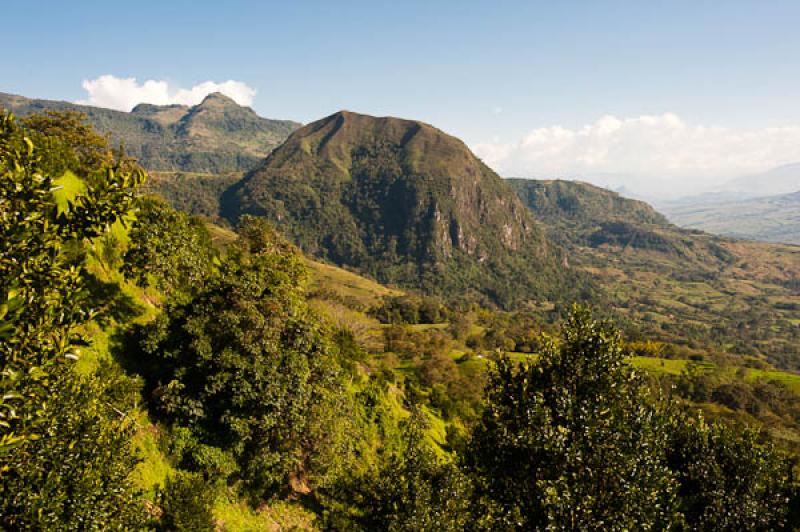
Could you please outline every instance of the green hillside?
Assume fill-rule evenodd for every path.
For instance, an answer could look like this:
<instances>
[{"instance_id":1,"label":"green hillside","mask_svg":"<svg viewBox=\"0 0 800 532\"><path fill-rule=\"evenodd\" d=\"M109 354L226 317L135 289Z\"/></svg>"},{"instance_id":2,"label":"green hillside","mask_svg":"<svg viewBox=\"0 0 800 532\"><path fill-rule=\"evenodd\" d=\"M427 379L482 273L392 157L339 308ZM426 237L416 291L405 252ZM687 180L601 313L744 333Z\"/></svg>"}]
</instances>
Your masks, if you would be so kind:
<instances>
[{"instance_id":1,"label":"green hillside","mask_svg":"<svg viewBox=\"0 0 800 532\"><path fill-rule=\"evenodd\" d=\"M741 354L765 356L774 363L784 367L800 368L800 307L797 303L800 292L800 247L733 240L675 226L643 202L623 198L612 192L582 183L557 181L511 180L511 184L554 239L567 248L570 265L588 271L606 289L608 309L621 319L628 320L629 329L667 341L679 341L691 346L710 345Z\"/></svg>"},{"instance_id":2,"label":"green hillside","mask_svg":"<svg viewBox=\"0 0 800 532\"><path fill-rule=\"evenodd\" d=\"M424 123L387 117L380 118L343 111L300 128L260 166L227 191L223 198L223 215L234 222L244 214L265 215L308 254L357 269L383 282L415 287L468 300L490 301L505 306L528 300L548 300L577 287L572 272L563 268L560 250L553 245L507 184L474 156L462 142Z\"/></svg>"},{"instance_id":3,"label":"green hillside","mask_svg":"<svg viewBox=\"0 0 800 532\"><path fill-rule=\"evenodd\" d=\"M510 178L506 180L530 209L541 219L547 219L551 225L555 223L571 224L575 227L601 222L620 220L638 224L668 225L667 219L645 202L625 198L614 192L583 182L556 180L539 180Z\"/></svg>"},{"instance_id":4,"label":"green hillside","mask_svg":"<svg viewBox=\"0 0 800 532\"><path fill-rule=\"evenodd\" d=\"M78 111L84 113L97 131L110 136L113 146L123 142L128 153L136 158L149 171L176 171L210 173L216 174L248 170L253 167L300 125L295 122L262 118L249 108L240 106L228 97L218 93L210 94L200 104L191 107L178 105L159 106L148 104L139 104L130 113L58 101L32 99L0 92L0 106L20 116L47 110L60 111Z\"/></svg>"}]
</instances>

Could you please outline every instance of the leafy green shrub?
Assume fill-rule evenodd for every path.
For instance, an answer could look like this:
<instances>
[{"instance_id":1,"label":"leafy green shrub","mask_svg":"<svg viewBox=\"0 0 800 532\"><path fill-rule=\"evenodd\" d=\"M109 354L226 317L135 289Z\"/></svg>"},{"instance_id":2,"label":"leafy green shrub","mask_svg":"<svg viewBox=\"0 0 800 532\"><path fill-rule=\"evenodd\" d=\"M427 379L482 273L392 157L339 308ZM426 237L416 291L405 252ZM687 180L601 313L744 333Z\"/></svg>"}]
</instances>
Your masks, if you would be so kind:
<instances>
[{"instance_id":1,"label":"leafy green shrub","mask_svg":"<svg viewBox=\"0 0 800 532\"><path fill-rule=\"evenodd\" d=\"M178 472L166 481L165 486L159 491L157 499L162 513L158 528L166 532L180 531L193 532L215 531L215 525L212 510L215 499L215 494L212 486L204 480L202 475L194 473Z\"/></svg>"},{"instance_id":2,"label":"leafy green shrub","mask_svg":"<svg viewBox=\"0 0 800 532\"><path fill-rule=\"evenodd\" d=\"M204 279L212 272L214 253L210 236L202 221L170 208L164 201L154 198L140 198L137 203L138 208L137 217L129 234L130 244L124 258L123 271L127 278L133 279L142 286L153 284L161 291L168 295L189 294L198 291Z\"/></svg>"},{"instance_id":3,"label":"leafy green shrub","mask_svg":"<svg viewBox=\"0 0 800 532\"><path fill-rule=\"evenodd\" d=\"M772 444L759 442L758 430L718 423L706 424L702 418L693 421L686 416L677 416L669 431L670 439L668 461L679 482L680 509L686 524L691 530L777 530L786 527L790 501L793 494L792 463L777 452Z\"/></svg>"},{"instance_id":4,"label":"leafy green shrub","mask_svg":"<svg viewBox=\"0 0 800 532\"><path fill-rule=\"evenodd\" d=\"M371 309L369 314L385 324L432 324L446 322L451 315L451 311L436 298L430 297L392 296L383 299L379 305Z\"/></svg>"},{"instance_id":5,"label":"leafy green shrub","mask_svg":"<svg viewBox=\"0 0 800 532\"><path fill-rule=\"evenodd\" d=\"M338 487L339 505L332 505L325 516L327 528L338 530L371 530L414 531L428 530L447 531L461 531L468 527L470 519L471 482L454 464L440 461L425 440L424 433L425 424L420 413L414 413L409 421L404 424L399 451L385 454L377 467L365 475L351 479L349 483Z\"/></svg>"},{"instance_id":6,"label":"leafy green shrub","mask_svg":"<svg viewBox=\"0 0 800 532\"><path fill-rule=\"evenodd\" d=\"M0 477L0 527L7 529L62 530L97 526L101 524L109 529L136 529L145 524L146 515L137 490L133 487L130 475L137 462L131 439L135 431L134 421L125 412L127 400L119 395L123 389L139 392L129 378L106 369L101 373L82 377L69 370L51 378L46 388L49 398L46 403L45 417L38 423L36 437L3 457L5 470Z\"/></svg>"}]
</instances>

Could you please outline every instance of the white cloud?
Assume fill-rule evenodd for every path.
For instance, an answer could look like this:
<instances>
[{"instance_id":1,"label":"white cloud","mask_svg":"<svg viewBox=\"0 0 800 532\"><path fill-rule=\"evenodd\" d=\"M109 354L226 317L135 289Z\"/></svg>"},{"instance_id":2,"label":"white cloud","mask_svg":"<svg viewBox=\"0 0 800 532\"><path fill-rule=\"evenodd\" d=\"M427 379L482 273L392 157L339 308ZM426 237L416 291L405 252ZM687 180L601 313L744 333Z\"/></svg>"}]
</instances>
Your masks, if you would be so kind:
<instances>
[{"instance_id":1,"label":"white cloud","mask_svg":"<svg viewBox=\"0 0 800 532\"><path fill-rule=\"evenodd\" d=\"M474 145L475 152L502 175L529 177L571 177L584 179L601 185L624 186L643 194L676 194L701 191L731 177L765 170L780 165L800 161L800 126L791 126L744 130L687 123L672 112L659 115L622 118L605 116L590 124L574 129L557 126L535 129L515 143L492 142Z\"/></svg>"},{"instance_id":2,"label":"white cloud","mask_svg":"<svg viewBox=\"0 0 800 532\"><path fill-rule=\"evenodd\" d=\"M121 78L107 74L91 80L83 80L82 87L88 92L88 98L77 103L128 111L140 103L148 103L160 105L174 104L195 105L201 102L206 95L215 92L221 92L241 105L250 106L256 93L255 89L240 81L229 80L219 83L211 81L202 82L188 89L171 86L166 80L147 80L140 84L135 78Z\"/></svg>"}]
</instances>

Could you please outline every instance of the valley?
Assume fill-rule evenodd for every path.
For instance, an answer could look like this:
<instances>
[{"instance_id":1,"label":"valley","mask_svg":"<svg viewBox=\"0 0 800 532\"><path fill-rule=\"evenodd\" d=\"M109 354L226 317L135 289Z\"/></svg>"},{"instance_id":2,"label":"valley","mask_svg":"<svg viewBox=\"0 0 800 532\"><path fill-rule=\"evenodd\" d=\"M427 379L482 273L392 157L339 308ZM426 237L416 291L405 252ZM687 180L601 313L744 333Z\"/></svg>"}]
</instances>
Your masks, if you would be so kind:
<instances>
[{"instance_id":1,"label":"valley","mask_svg":"<svg viewBox=\"0 0 800 532\"><path fill-rule=\"evenodd\" d=\"M734 238L800 245L800 190L791 193L764 197L710 203L688 199L682 202L664 204L664 211L673 222L683 227L697 229Z\"/></svg>"}]
</instances>

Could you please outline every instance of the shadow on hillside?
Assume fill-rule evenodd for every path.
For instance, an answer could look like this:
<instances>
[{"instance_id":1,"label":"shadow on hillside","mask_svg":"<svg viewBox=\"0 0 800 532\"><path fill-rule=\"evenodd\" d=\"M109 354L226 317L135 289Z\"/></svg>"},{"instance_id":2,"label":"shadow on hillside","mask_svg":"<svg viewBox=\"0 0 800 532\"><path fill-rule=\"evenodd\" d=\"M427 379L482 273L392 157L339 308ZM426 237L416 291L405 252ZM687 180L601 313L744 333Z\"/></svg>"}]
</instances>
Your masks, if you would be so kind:
<instances>
[{"instance_id":1,"label":"shadow on hillside","mask_svg":"<svg viewBox=\"0 0 800 532\"><path fill-rule=\"evenodd\" d=\"M128 322L143 312L143 307L131 296L123 292L118 283L104 281L90 273L85 276L84 281L88 294L87 299L88 307L93 309L98 313L94 320L102 327L108 327L112 321L119 323Z\"/></svg>"}]
</instances>

